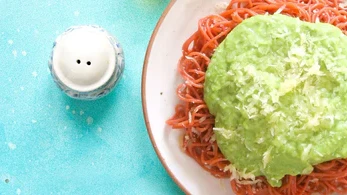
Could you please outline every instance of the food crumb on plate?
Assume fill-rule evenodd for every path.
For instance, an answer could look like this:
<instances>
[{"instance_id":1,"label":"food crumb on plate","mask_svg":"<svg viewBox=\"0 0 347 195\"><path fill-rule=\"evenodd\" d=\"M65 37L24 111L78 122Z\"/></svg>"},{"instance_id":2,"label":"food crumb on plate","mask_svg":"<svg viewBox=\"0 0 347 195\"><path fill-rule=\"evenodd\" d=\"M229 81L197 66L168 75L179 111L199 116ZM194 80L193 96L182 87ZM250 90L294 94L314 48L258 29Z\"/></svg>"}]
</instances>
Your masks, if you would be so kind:
<instances>
[{"instance_id":1,"label":"food crumb on plate","mask_svg":"<svg viewBox=\"0 0 347 195\"><path fill-rule=\"evenodd\" d=\"M215 4L215 11L219 13L223 11L227 8L228 4L228 2L219 2Z\"/></svg>"},{"instance_id":2,"label":"food crumb on plate","mask_svg":"<svg viewBox=\"0 0 347 195\"><path fill-rule=\"evenodd\" d=\"M219 183L222 190L225 191L226 189L225 182L224 181L226 180L222 179L219 179Z\"/></svg>"}]
</instances>

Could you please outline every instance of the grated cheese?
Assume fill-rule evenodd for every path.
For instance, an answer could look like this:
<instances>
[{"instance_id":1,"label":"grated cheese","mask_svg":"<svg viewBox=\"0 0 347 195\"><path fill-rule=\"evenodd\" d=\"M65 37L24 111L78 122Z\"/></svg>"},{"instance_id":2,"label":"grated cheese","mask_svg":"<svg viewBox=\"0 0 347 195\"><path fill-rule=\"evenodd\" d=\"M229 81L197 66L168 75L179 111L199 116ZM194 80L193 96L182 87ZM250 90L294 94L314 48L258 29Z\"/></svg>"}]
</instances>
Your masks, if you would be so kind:
<instances>
[{"instance_id":1,"label":"grated cheese","mask_svg":"<svg viewBox=\"0 0 347 195\"><path fill-rule=\"evenodd\" d=\"M237 169L231 164L224 168L224 172L230 171L231 173L230 181L235 180L237 183L247 185L252 184L256 184L260 182L262 181L258 179L255 179L255 175L252 172L246 173L246 170L244 170L241 172L237 171Z\"/></svg>"}]
</instances>

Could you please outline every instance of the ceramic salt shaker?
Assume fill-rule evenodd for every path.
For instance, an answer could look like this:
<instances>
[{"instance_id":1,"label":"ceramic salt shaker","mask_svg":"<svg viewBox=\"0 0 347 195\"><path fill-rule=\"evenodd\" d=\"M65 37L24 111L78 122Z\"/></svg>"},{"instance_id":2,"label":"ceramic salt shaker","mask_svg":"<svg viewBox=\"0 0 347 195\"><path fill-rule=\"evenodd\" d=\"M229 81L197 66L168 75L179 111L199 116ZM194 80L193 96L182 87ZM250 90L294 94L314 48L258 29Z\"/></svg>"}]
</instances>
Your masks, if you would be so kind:
<instances>
[{"instance_id":1,"label":"ceramic salt shaker","mask_svg":"<svg viewBox=\"0 0 347 195\"><path fill-rule=\"evenodd\" d=\"M98 26L76 26L68 29L55 40L49 63L51 74L55 82L59 87L63 91L69 96L73 98L87 100L92 100L100 98L106 95L112 90L123 73L124 67L124 56L123 51L119 43L111 34L104 29Z\"/></svg>"}]
</instances>

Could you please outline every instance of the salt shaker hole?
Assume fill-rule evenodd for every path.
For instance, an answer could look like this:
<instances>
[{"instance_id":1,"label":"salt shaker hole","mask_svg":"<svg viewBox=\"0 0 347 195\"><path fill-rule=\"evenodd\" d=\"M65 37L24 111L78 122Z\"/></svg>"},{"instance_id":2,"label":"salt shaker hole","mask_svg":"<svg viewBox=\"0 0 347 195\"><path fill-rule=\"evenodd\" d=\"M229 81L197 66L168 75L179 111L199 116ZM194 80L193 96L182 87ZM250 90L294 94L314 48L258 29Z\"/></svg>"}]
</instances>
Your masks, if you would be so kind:
<instances>
[{"instance_id":1,"label":"salt shaker hole","mask_svg":"<svg viewBox=\"0 0 347 195\"><path fill-rule=\"evenodd\" d=\"M78 65L79 63L80 65L81 61L79 59L76 61Z\"/></svg>"},{"instance_id":2,"label":"salt shaker hole","mask_svg":"<svg viewBox=\"0 0 347 195\"><path fill-rule=\"evenodd\" d=\"M91 62L89 61L87 61L87 65L91 65Z\"/></svg>"}]
</instances>

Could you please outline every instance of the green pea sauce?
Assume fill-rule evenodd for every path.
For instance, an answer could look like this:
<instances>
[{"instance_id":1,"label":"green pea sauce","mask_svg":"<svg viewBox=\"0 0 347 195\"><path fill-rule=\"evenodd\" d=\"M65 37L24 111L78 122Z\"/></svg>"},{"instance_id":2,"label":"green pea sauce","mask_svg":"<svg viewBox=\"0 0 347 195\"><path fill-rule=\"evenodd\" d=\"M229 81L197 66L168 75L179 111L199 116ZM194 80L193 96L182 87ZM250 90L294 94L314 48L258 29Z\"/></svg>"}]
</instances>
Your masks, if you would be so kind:
<instances>
[{"instance_id":1,"label":"green pea sauce","mask_svg":"<svg viewBox=\"0 0 347 195\"><path fill-rule=\"evenodd\" d=\"M278 14L274 15L258 15L244 21L233 30L229 34L216 50L206 73L204 92L204 98L211 113L216 117L215 128L216 140L221 151L240 175L265 176L272 186L281 186L281 179L286 175L309 174L313 169L313 165L334 159L347 157L347 38L340 29L329 24L304 22L292 17Z\"/></svg>"}]
</instances>

